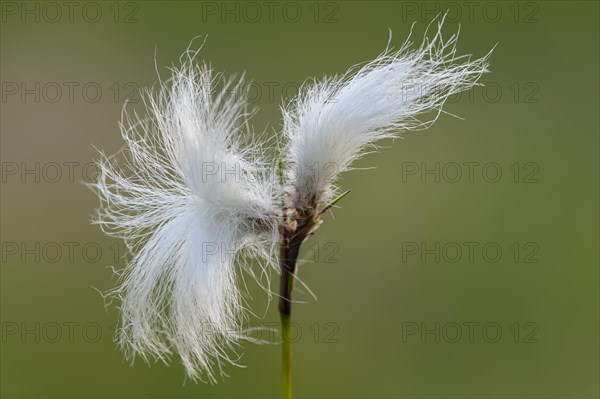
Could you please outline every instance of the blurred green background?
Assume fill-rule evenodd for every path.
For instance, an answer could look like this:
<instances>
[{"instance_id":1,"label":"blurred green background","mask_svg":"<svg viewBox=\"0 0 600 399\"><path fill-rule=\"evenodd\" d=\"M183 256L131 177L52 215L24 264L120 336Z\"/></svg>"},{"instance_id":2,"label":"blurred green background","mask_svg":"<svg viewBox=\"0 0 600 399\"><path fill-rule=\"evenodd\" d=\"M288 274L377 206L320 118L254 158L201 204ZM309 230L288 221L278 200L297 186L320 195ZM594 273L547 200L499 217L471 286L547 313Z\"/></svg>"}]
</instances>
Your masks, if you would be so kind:
<instances>
[{"instance_id":1,"label":"blurred green background","mask_svg":"<svg viewBox=\"0 0 600 399\"><path fill-rule=\"evenodd\" d=\"M279 130L281 98L290 98L304 78L344 72L352 65L371 59L384 50L391 29L393 45L400 46L415 21L413 40L419 42L428 22L439 12L449 10L446 33L461 28L458 52L482 56L497 42L490 73L482 79L488 85L451 100L445 109L465 120L443 115L428 132L403 134L406 139L387 142L386 148L361 160L357 166L377 168L345 174L342 186L353 190L305 246L300 276L318 298L317 302L305 290L296 292L295 298L306 302L293 308L298 335L293 354L294 386L296 397L485 398L590 398L599 396L598 152L599 5L596 1L498 2L401 2L397 1L299 2L208 2L174 1L24 2L2 1L1 18L1 245L1 395L8 398L96 398L278 397L280 346L246 344L241 368L228 367L230 378L215 386L187 382L176 358L169 368L161 364L129 366L113 342L113 326L119 316L114 305L105 310L101 296L92 287L106 291L116 282L108 265L123 267L121 243L87 223L98 199L80 183L94 177L95 169L88 164L97 157L93 145L114 154L123 144L117 124L125 98L139 100L138 90L156 83L155 61L162 78L195 36L209 34L199 58L210 61L216 70L253 79L252 104L261 108L254 120L255 129ZM252 310L265 322L278 322L275 304L253 285Z\"/></svg>"}]
</instances>

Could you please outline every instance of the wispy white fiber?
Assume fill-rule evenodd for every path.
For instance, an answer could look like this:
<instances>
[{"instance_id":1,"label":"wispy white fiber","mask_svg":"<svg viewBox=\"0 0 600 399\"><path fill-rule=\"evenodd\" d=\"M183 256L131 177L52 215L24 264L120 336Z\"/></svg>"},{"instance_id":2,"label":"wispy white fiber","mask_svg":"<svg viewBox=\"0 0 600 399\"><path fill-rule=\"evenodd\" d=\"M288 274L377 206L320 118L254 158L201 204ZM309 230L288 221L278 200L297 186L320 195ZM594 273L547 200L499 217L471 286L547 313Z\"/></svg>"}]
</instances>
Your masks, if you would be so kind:
<instances>
[{"instance_id":1,"label":"wispy white fiber","mask_svg":"<svg viewBox=\"0 0 600 399\"><path fill-rule=\"evenodd\" d=\"M249 124L242 81L228 80L195 62L196 53L188 51L171 71L171 79L161 83L156 92L148 91L144 97L147 117L124 111L121 126L125 146L123 157L128 163L122 168L115 164L117 158L101 156L99 181L91 185L102 201L95 220L107 233L124 239L131 257L120 277L119 285L109 293L120 301L121 319L118 340L130 359L139 356L146 360L168 361L172 355L179 355L190 379L214 382L225 373L223 365L237 363L236 346L244 336L242 328L246 313L239 268L252 272L246 262L254 257L262 258L262 266L276 265L273 243L303 240L319 226L321 213L330 206L337 178L380 139L394 137L402 131L424 129L436 120L449 96L473 87L487 68L490 54L478 59L456 55L457 33L446 40L441 34L442 18L434 35L414 50L408 39L398 51L387 50L372 61L343 75L305 84L298 97L283 109L283 144L281 159L273 160L266 156L267 146L264 140L255 138ZM272 172L270 166L282 162L282 171Z\"/></svg>"},{"instance_id":2,"label":"wispy white fiber","mask_svg":"<svg viewBox=\"0 0 600 399\"><path fill-rule=\"evenodd\" d=\"M458 56L456 49L458 32L445 40L442 35L442 18L433 37L429 38L427 32L421 47L412 50L409 38L398 51L387 51L357 70L352 69L342 76L329 77L320 81L305 83L299 96L283 109L284 123L284 133L288 140L286 153L291 183L296 205L303 207L327 206L335 189L333 185L340 173L348 170L352 162L362 155L373 143L384 138L393 137L406 130L417 130L429 127L438 117L446 100L453 94L472 88L487 70L490 53L482 58L474 59L469 55Z\"/></svg>"},{"instance_id":3,"label":"wispy white fiber","mask_svg":"<svg viewBox=\"0 0 600 399\"><path fill-rule=\"evenodd\" d=\"M120 285L111 293L120 300L122 317L119 341L131 358L139 355L146 360L155 359L166 361L173 352L179 354L190 378L213 381L223 372L222 363L234 363L231 351L241 337L244 308L234 266L242 249L261 254L260 235L273 235L276 228L273 205L273 178L263 175L261 145L250 140L244 102L240 101L241 83L215 76L207 66L194 66L195 53L187 52L182 59L182 66L172 68L172 79L162 83L158 94L146 93L145 104L150 117L144 118L124 113L121 129L126 145L127 168L116 168L112 159L104 157L98 182L92 185L102 201L96 220L108 233L124 238L133 257L121 277Z\"/></svg>"}]
</instances>

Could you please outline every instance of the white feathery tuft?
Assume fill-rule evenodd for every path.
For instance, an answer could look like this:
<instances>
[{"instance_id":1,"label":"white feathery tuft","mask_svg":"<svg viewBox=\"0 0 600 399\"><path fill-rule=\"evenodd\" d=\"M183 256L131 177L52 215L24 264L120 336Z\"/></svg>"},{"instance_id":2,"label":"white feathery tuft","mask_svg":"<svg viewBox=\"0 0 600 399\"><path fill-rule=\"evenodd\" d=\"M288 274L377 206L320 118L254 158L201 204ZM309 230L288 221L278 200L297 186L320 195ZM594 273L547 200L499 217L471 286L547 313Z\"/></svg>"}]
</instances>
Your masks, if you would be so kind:
<instances>
[{"instance_id":1,"label":"white feathery tuft","mask_svg":"<svg viewBox=\"0 0 600 399\"><path fill-rule=\"evenodd\" d=\"M246 312L238 271L241 267L259 280L248 265L248 258L261 258L264 272L269 265L278 269L273 251L277 242L288 251L293 240L294 250L319 227L322 212L330 206L338 176L380 139L394 137L401 131L424 129L436 120L449 96L473 87L487 70L490 53L479 59L455 55L458 33L445 40L441 37L442 17L435 35L413 51L408 39L398 51L387 50L374 60L343 75L304 85L299 96L283 110L285 143L277 172L269 165L264 141L255 138L249 126L242 82L214 75L207 65L195 65L196 52L188 51L182 57L180 66L173 67L171 80L161 82L158 93L147 92L143 99L149 117L141 118L124 110L120 128L127 147L123 152L129 172L114 165L115 158L101 155L99 180L91 185L102 201L95 221L107 233L124 239L132 258L120 276L119 285L108 293L121 302L121 323L117 338L130 359L140 356L145 360L167 360L174 354L179 355L189 378L213 382L225 374L223 364L235 364L235 349L240 340L245 339L242 326Z\"/></svg>"},{"instance_id":2,"label":"white feathery tuft","mask_svg":"<svg viewBox=\"0 0 600 399\"><path fill-rule=\"evenodd\" d=\"M240 100L243 84L212 75L210 67L193 65L196 52L188 51L182 58L182 66L172 68L172 79L162 83L158 95L147 92L144 101L150 117L144 119L124 112L121 127L126 146L125 156L132 173L125 173L112 165L112 158L102 157L98 182L91 185L102 201L95 221L108 233L123 238L133 256L121 277L120 285L110 293L120 299L122 319L118 338L131 360L138 354L146 360L155 359L166 361L174 351L180 356L189 377L215 383L217 375L224 375L223 363L234 363L229 353L243 336L241 326L244 316L244 308L235 267L243 249L273 262L262 237L276 235L274 200L276 178L264 175L262 146L257 142L244 143L249 136L245 103Z\"/></svg>"},{"instance_id":3,"label":"white feathery tuft","mask_svg":"<svg viewBox=\"0 0 600 399\"><path fill-rule=\"evenodd\" d=\"M441 32L443 17L438 23L438 30L430 40L426 31L422 46L415 50L411 49L410 36L398 51L387 51L357 70L352 69L344 75L327 78L319 82L304 83L299 95L283 110L284 120L283 132L288 141L285 150L288 166L288 178L292 187L288 188L296 205L302 207L327 206L335 190L334 184L339 174L349 169L351 163L365 153L367 148L383 138L395 137L400 132L406 130L419 130L429 127L438 117L446 100L453 94L472 88L487 69L491 51L483 57L473 60L470 55L457 56L456 51L458 32L445 41Z\"/></svg>"}]
</instances>

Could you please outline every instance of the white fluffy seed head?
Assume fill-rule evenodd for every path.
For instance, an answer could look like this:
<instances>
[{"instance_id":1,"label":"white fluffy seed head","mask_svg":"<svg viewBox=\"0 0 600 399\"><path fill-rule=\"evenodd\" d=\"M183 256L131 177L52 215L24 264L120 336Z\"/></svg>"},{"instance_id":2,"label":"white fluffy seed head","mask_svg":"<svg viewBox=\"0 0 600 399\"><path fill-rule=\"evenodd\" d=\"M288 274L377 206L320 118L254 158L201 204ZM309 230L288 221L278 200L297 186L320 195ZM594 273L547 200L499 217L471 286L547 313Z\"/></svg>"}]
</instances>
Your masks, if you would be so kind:
<instances>
[{"instance_id":1,"label":"white fluffy seed head","mask_svg":"<svg viewBox=\"0 0 600 399\"><path fill-rule=\"evenodd\" d=\"M338 176L379 139L395 136L400 131L426 128L436 119L449 95L472 88L487 69L489 54L477 60L456 55L457 34L445 41L441 34L441 21L434 37L426 40L417 50L411 50L409 40L397 51L386 51L374 60L343 75L304 85L300 95L284 111L284 135L287 141L283 149L285 185L265 160L264 142L252 138L245 107L242 84L213 74L208 66L195 66L193 52L185 53L180 66L172 68L172 78L161 84L157 94L147 93L145 100L148 118L124 112L121 128L125 143L126 172L114 164L114 158L102 157L98 182L91 185L100 197L101 205L95 220L107 233L123 238L132 257L120 277L120 283L110 294L121 301L121 323L118 338L128 356L167 361L172 354L178 353L190 378L215 382L226 363L235 364L234 348L244 336L242 329L245 311L236 265L253 274L242 255L263 258L262 266L274 265L273 244L278 242L283 203L297 214L318 220L320 213L314 211L330 203Z\"/></svg>"},{"instance_id":2,"label":"white fluffy seed head","mask_svg":"<svg viewBox=\"0 0 600 399\"><path fill-rule=\"evenodd\" d=\"M334 184L340 173L349 169L352 162L361 156L375 142L384 138L393 137L404 130L417 130L429 127L438 117L446 100L453 94L472 88L487 69L491 52L482 58L473 60L470 55L457 56L456 47L458 32L447 40L442 37L443 17L433 38L428 38L427 32L421 47L411 50L410 37L398 51L387 50L375 59L357 70L353 69L343 75L304 84L298 97L284 109L284 134L288 141L284 152L287 156L289 188L297 205L301 207L325 206L330 201L335 190Z\"/></svg>"},{"instance_id":3,"label":"white fluffy seed head","mask_svg":"<svg viewBox=\"0 0 600 399\"><path fill-rule=\"evenodd\" d=\"M244 102L240 100L241 84L213 75L209 67L194 65L195 52L184 54L181 66L172 68L172 79L161 84L158 94L148 92L144 101L149 115L144 119L124 112L121 128L126 147L124 153L129 173L114 165L114 159L102 157L98 182L91 185L102 199L96 220L108 233L124 238L133 257L120 277L120 285L110 293L121 301L121 326L117 338L131 359L138 355L147 360L158 359L166 361L173 352L179 354L189 377L214 382L223 371L222 363L235 363L231 351L243 336L244 306L234 265L240 264L240 251L271 259L261 237L275 236L277 228L273 203L276 179L263 173L261 146L250 139Z\"/></svg>"}]
</instances>

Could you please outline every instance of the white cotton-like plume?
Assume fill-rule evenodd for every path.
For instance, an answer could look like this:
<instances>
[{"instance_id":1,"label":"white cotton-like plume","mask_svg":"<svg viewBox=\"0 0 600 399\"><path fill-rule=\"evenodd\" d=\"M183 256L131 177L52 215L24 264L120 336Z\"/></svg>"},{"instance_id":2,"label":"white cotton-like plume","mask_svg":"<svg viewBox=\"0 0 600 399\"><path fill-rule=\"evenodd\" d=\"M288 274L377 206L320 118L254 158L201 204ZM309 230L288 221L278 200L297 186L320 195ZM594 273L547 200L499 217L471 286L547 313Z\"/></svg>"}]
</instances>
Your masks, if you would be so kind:
<instances>
[{"instance_id":1,"label":"white cotton-like plume","mask_svg":"<svg viewBox=\"0 0 600 399\"><path fill-rule=\"evenodd\" d=\"M108 293L120 301L121 321L117 339L130 358L168 361L173 354L179 356L190 378L213 382L224 373L224 364L236 364L235 346L245 337L242 326L246 316L239 272L241 268L256 277L249 266L249 259L260 258L263 269L271 265L280 271L279 312L289 322L292 295L301 243L320 226L322 213L331 206L337 177L380 139L394 137L402 131L424 129L436 120L449 96L473 87L487 70L490 53L479 59L456 55L457 33L446 40L441 35L442 19L434 36L413 50L408 39L398 51L387 50L374 60L343 75L304 85L298 97L283 110L283 131L286 141L275 172L264 142L255 138L249 126L243 83L214 75L209 67L195 65L195 52L184 53L180 66L171 68L172 77L161 84L157 93L147 92L143 100L148 116L124 112L121 129L125 143L123 168L115 164L116 158L102 156L98 181L91 185L102 201L95 220L107 233L124 239L131 258L120 276L119 285ZM275 243L279 244L279 260L273 253Z\"/></svg>"},{"instance_id":2,"label":"white cotton-like plume","mask_svg":"<svg viewBox=\"0 0 600 399\"><path fill-rule=\"evenodd\" d=\"M433 38L428 38L426 32L423 44L418 49L412 49L408 39L398 51L387 51L358 70L353 69L342 76L327 78L319 82L304 84L297 98L284 109L284 133L288 141L285 150L291 187L292 199L297 206L308 208L327 206L335 189L333 185L340 173L349 169L351 163L363 154L367 148L380 139L394 137L403 130L417 130L427 128L438 118L444 103L451 95L472 88L487 70L490 53L482 58L473 60L470 55L456 56L456 45L459 32L445 40L441 34L442 19Z\"/></svg>"},{"instance_id":3,"label":"white cotton-like plume","mask_svg":"<svg viewBox=\"0 0 600 399\"><path fill-rule=\"evenodd\" d=\"M240 251L247 250L253 255L262 255L261 237L277 234L273 199L275 178L263 175L261 146L255 141L247 142L248 115L239 94L244 92L241 84L213 75L209 67L194 65L195 52L183 56L181 67L172 68L172 79L162 83L158 94L148 93L144 98L149 117L143 118L125 113L121 126L125 146L128 174L114 166L111 158L102 157L98 182L91 185L102 201L96 220L107 232L124 239L132 256L112 294L120 300L122 318L118 338L130 358L139 355L146 360L155 359L166 361L174 353L179 355L190 378L213 381L223 373L222 364L235 362L230 352L242 336L241 325L245 311L236 275L236 265L240 265Z\"/></svg>"}]
</instances>

